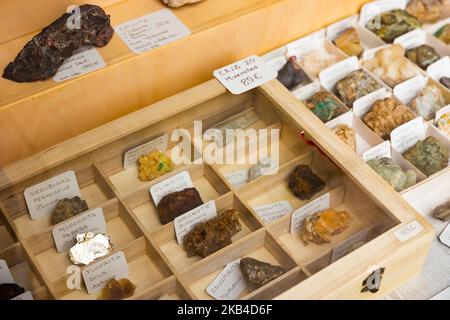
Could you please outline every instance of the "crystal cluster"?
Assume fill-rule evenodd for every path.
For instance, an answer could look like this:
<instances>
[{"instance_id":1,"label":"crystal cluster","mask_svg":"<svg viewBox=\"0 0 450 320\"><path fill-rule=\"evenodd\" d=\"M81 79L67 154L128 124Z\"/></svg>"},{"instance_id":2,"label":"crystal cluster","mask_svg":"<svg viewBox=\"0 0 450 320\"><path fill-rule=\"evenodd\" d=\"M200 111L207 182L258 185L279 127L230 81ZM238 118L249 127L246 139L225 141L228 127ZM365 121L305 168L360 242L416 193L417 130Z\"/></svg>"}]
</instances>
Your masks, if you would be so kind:
<instances>
[{"instance_id":1,"label":"crystal cluster","mask_svg":"<svg viewBox=\"0 0 450 320\"><path fill-rule=\"evenodd\" d=\"M262 262L255 259L249 257L245 257L240 260L240 268L244 278L247 284L247 288L251 291L256 290L284 274L286 272L284 268L280 266L275 266L268 263Z\"/></svg>"},{"instance_id":2,"label":"crystal cluster","mask_svg":"<svg viewBox=\"0 0 450 320\"><path fill-rule=\"evenodd\" d=\"M440 171L448 166L449 158L449 151L444 144L443 144L436 138L431 136L423 140L418 142L411 148L404 153L403 156L425 174L425 175L430 176Z\"/></svg>"},{"instance_id":3,"label":"crystal cluster","mask_svg":"<svg viewBox=\"0 0 450 320\"><path fill-rule=\"evenodd\" d=\"M381 85L371 76L366 72L362 70L357 70L352 72L347 76L343 79L339 81L335 86L335 90L338 96L348 107L352 107L353 103L358 99L376 90L381 88Z\"/></svg>"},{"instance_id":4,"label":"crystal cluster","mask_svg":"<svg viewBox=\"0 0 450 320\"><path fill-rule=\"evenodd\" d=\"M344 211L337 211L333 209L327 209L327 210L320 212L314 214L305 218L301 230L301 237L305 245L311 242L321 245L323 244L330 243L331 236L337 235L344 231L349 226L351 219L350 214Z\"/></svg>"},{"instance_id":5,"label":"crystal cluster","mask_svg":"<svg viewBox=\"0 0 450 320\"><path fill-rule=\"evenodd\" d=\"M71 199L67 198L60 200L57 204L52 214L51 219L51 225L55 225L88 210L89 210L87 203L79 197L76 196Z\"/></svg>"},{"instance_id":6,"label":"crystal cluster","mask_svg":"<svg viewBox=\"0 0 450 320\"><path fill-rule=\"evenodd\" d=\"M368 161L368 165L376 172L397 191L400 192L416 184L417 176L414 170L406 170L404 171L389 158L381 158L379 159L375 159Z\"/></svg>"},{"instance_id":7,"label":"crystal cluster","mask_svg":"<svg viewBox=\"0 0 450 320\"><path fill-rule=\"evenodd\" d=\"M112 246L109 235L103 234L95 234L91 232L78 234L76 237L77 244L72 247L69 252L69 256L72 262L76 265L88 265L95 260L105 256L109 254L112 250Z\"/></svg>"},{"instance_id":8,"label":"crystal cluster","mask_svg":"<svg viewBox=\"0 0 450 320\"><path fill-rule=\"evenodd\" d=\"M160 151L154 151L146 155L144 155L138 158L139 168L139 179L142 181L150 181L162 176L170 172L174 169L174 164L171 159L164 153Z\"/></svg>"},{"instance_id":9,"label":"crystal cluster","mask_svg":"<svg viewBox=\"0 0 450 320\"><path fill-rule=\"evenodd\" d=\"M421 23L413 16L404 10L396 9L391 11L385 12L377 16L368 22L367 28L373 32L386 42L391 44L394 40L394 39L404 34L413 30L421 27Z\"/></svg>"},{"instance_id":10,"label":"crystal cluster","mask_svg":"<svg viewBox=\"0 0 450 320\"><path fill-rule=\"evenodd\" d=\"M324 181L313 172L309 166L305 165L298 165L289 178L289 187L292 191L299 199L304 200L309 200L316 194L324 189L326 185Z\"/></svg>"}]
</instances>

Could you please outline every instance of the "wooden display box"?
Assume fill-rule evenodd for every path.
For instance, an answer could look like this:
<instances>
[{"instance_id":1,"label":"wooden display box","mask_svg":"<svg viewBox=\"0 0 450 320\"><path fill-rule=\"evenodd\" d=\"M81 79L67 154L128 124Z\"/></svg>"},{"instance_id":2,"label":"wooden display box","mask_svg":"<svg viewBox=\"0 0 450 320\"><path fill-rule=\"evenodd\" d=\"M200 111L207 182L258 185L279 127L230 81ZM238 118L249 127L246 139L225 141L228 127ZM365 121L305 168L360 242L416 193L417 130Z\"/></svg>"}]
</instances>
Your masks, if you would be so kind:
<instances>
[{"instance_id":1,"label":"wooden display box","mask_svg":"<svg viewBox=\"0 0 450 320\"><path fill-rule=\"evenodd\" d=\"M17 240L20 244L8 244L14 248L23 247L23 255L45 289L40 289L54 299L95 299L97 295L88 295L84 289L72 291L65 286L65 269L71 264L66 253L57 253L52 239L49 217L31 221L23 194L26 188L68 170L75 171L82 195L87 201L91 209L97 206L103 208L114 247L114 252L123 251L127 258L130 270L129 279L138 286L133 299L156 299L164 295L181 299L211 299L204 290L225 265L239 258L250 256L260 260L283 266L287 270L284 275L253 292L244 291L239 299L371 299L381 297L420 272L434 234L432 227L419 215L350 149L340 140L311 112L276 80L270 82L250 92L237 96L229 94L215 79L201 85L104 125L30 157L5 167L0 178L0 206L4 224L0 230L9 233L9 243ZM236 188L225 178L225 174L240 168L235 165L184 164L176 167L174 171L151 182L141 182L137 177L136 168L122 169L124 151L182 127L193 133L193 121L203 120L203 131L243 112L254 112L259 116L252 128L281 128L280 145L280 169L276 175L262 177ZM233 207L239 211L242 230L234 236L232 244L203 259L196 257L188 258L182 247L176 241L173 222L161 226L148 188L182 171L188 171L196 188L204 201L215 200L218 213ZM326 183L324 192L330 192L330 207L349 212L352 218L350 227L325 245L303 244L298 233L289 233L290 215L271 223L267 223L255 212L254 207L282 200L288 200L294 210L307 203L293 196L287 185L287 178L298 164L308 164ZM363 246L331 264L332 250L350 237L365 229L369 229L367 241ZM385 268L380 289L377 293L362 292L363 283L374 270L381 267ZM410 239L402 241L393 234L415 220L424 228ZM200 150L196 141L192 146L191 159L198 159ZM317 148L299 137L302 132L317 145ZM48 298L43 293L34 298Z\"/></svg>"}]
</instances>

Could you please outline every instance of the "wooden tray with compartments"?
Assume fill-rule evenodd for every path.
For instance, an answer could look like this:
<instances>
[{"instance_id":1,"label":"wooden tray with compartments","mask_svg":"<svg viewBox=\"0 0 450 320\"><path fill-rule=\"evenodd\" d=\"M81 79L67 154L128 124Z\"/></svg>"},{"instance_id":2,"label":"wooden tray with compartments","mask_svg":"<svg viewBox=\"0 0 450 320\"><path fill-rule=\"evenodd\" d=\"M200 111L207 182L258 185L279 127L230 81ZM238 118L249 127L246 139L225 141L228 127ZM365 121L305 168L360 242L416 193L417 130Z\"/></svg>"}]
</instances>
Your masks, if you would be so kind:
<instances>
[{"instance_id":1,"label":"wooden tray with compartments","mask_svg":"<svg viewBox=\"0 0 450 320\"><path fill-rule=\"evenodd\" d=\"M434 234L432 227L399 195L328 129L276 80L239 96L231 95L215 79L85 133L35 155L2 168L0 172L0 204L2 220L0 258L5 258L16 274L16 281L34 294L35 299L96 299L97 295L88 295L85 289L69 291L66 285L66 268L72 264L66 253L57 253L52 237L49 216L32 221L24 197L24 189L69 170L75 171L82 195L91 209L100 206L103 210L115 252L124 251L129 267L129 279L138 286L132 299L156 299L164 295L182 299L211 299L205 290L226 264L247 256L282 266L287 270L284 275L253 292L244 291L239 299L373 299L389 292L420 272ZM252 128L280 128L280 167L277 175L263 176L240 187L234 187L225 177L229 172L239 169L238 165L186 164L176 166L174 171L150 182L140 182L136 168L123 169L123 156L127 150L179 128L187 129L192 135L194 121L203 121L203 131L242 112L254 112L259 116ZM242 230L234 236L232 244L205 258L188 257L176 240L173 222L162 226L158 219L155 206L149 192L149 187L183 171L188 171L204 202L215 200L218 212L232 208L239 210ZM283 200L288 201L294 210L308 203L295 197L288 188L288 177L298 164L308 164L326 183L326 189L319 194L330 192L330 207L349 212L352 218L349 228L325 245L304 245L298 233L290 233L290 215L268 224L255 213L255 207ZM332 263L331 258L334 248L367 229L367 241L363 246ZM378 268L384 268L380 290L376 293L362 292L365 280ZM405 238L398 237L396 232L405 230L414 221L422 226L417 233ZM198 141L192 144L192 158L198 158ZM176 146L172 141L167 150ZM301 133L309 138L302 140Z\"/></svg>"}]
</instances>

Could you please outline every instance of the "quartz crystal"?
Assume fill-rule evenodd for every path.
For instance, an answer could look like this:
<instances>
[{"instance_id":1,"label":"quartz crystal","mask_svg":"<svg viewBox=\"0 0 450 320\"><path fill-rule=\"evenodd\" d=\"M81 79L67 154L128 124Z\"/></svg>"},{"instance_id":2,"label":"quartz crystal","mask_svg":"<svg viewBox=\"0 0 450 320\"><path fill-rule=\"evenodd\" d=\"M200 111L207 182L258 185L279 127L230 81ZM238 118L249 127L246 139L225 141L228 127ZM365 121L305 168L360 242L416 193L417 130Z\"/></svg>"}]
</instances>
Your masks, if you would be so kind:
<instances>
[{"instance_id":1,"label":"quartz crystal","mask_svg":"<svg viewBox=\"0 0 450 320\"><path fill-rule=\"evenodd\" d=\"M51 219L51 225L55 225L90 209L88 207L86 201L82 200L77 196L70 199L68 198L59 201L56 206L52 214Z\"/></svg>"},{"instance_id":2,"label":"quartz crystal","mask_svg":"<svg viewBox=\"0 0 450 320\"><path fill-rule=\"evenodd\" d=\"M352 72L346 77L338 82L335 86L335 90L338 96L348 107L352 107L353 103L358 99L376 90L381 88L381 85L371 76L363 70L357 70Z\"/></svg>"},{"instance_id":3,"label":"quartz crystal","mask_svg":"<svg viewBox=\"0 0 450 320\"><path fill-rule=\"evenodd\" d=\"M103 288L99 297L100 300L120 300L128 298L134 295L136 287L132 282L125 278L118 280L111 278L106 284Z\"/></svg>"},{"instance_id":4,"label":"quartz crystal","mask_svg":"<svg viewBox=\"0 0 450 320\"><path fill-rule=\"evenodd\" d=\"M165 4L171 7L177 8L187 4L192 4L197 3L202 1L204 0L162 0L164 4Z\"/></svg>"},{"instance_id":5,"label":"quartz crystal","mask_svg":"<svg viewBox=\"0 0 450 320\"><path fill-rule=\"evenodd\" d=\"M280 266L271 265L271 264L259 261L255 259L249 257L245 257L240 260L240 268L249 290L253 291L263 286L282 275L286 272L284 268Z\"/></svg>"},{"instance_id":6,"label":"quartz crystal","mask_svg":"<svg viewBox=\"0 0 450 320\"><path fill-rule=\"evenodd\" d=\"M435 36L436 37L448 45L449 43L450 45L450 24L446 24L446 25L442 27L434 34Z\"/></svg>"},{"instance_id":7,"label":"quartz crystal","mask_svg":"<svg viewBox=\"0 0 450 320\"><path fill-rule=\"evenodd\" d=\"M413 16L404 10L398 9L382 13L374 18L368 22L367 27L370 30L380 37L383 40L388 43L392 43L394 39L404 34L413 30L421 27L421 23Z\"/></svg>"},{"instance_id":8,"label":"quartz crystal","mask_svg":"<svg viewBox=\"0 0 450 320\"><path fill-rule=\"evenodd\" d=\"M334 98L332 94L324 91L319 91L312 96L306 103L307 107L323 122L325 123L331 120L339 115L343 113L343 111L338 101Z\"/></svg>"},{"instance_id":9,"label":"quartz crystal","mask_svg":"<svg viewBox=\"0 0 450 320\"><path fill-rule=\"evenodd\" d=\"M313 172L309 166L305 165L298 165L289 178L289 187L292 191L299 199L304 200L309 200L317 193L323 190L326 185L324 181Z\"/></svg>"},{"instance_id":10,"label":"quartz crystal","mask_svg":"<svg viewBox=\"0 0 450 320\"><path fill-rule=\"evenodd\" d=\"M441 131L450 138L450 111L441 116L438 120L437 122L437 126L439 129Z\"/></svg>"},{"instance_id":11,"label":"quartz crystal","mask_svg":"<svg viewBox=\"0 0 450 320\"><path fill-rule=\"evenodd\" d=\"M449 158L449 151L446 146L436 138L431 136L425 139L425 140L417 142L414 146L404 153L403 156L425 174L425 175L430 176L440 171L448 166Z\"/></svg>"},{"instance_id":12,"label":"quartz crystal","mask_svg":"<svg viewBox=\"0 0 450 320\"><path fill-rule=\"evenodd\" d=\"M397 191L400 192L416 184L417 176L414 170L407 170L403 171L399 166L394 163L392 159L385 157L386 158L375 159L368 161L368 165L376 172Z\"/></svg>"},{"instance_id":13,"label":"quartz crystal","mask_svg":"<svg viewBox=\"0 0 450 320\"><path fill-rule=\"evenodd\" d=\"M450 0L410 0L408 4L406 9L408 13L415 17L422 23L434 23L442 19L444 19L450 16Z\"/></svg>"},{"instance_id":14,"label":"quartz crystal","mask_svg":"<svg viewBox=\"0 0 450 320\"><path fill-rule=\"evenodd\" d=\"M12 299L25 292L25 289L16 284L12 283L2 283L4 284L0 284L0 300L8 300Z\"/></svg>"},{"instance_id":15,"label":"quartz crystal","mask_svg":"<svg viewBox=\"0 0 450 320\"><path fill-rule=\"evenodd\" d=\"M349 226L351 219L350 214L344 211L339 212L333 209L327 209L327 210L320 212L314 214L305 218L301 230L301 237L305 245L311 242L321 245L322 244L330 243L331 236L339 234L345 230Z\"/></svg>"},{"instance_id":16,"label":"quartz crystal","mask_svg":"<svg viewBox=\"0 0 450 320\"><path fill-rule=\"evenodd\" d=\"M447 202L435 208L432 212L432 216L443 221L450 221L450 201L447 201Z\"/></svg>"},{"instance_id":17,"label":"quartz crystal","mask_svg":"<svg viewBox=\"0 0 450 320\"><path fill-rule=\"evenodd\" d=\"M446 102L444 97L440 89L436 86L431 84L432 85L427 85L411 103L411 107L414 112L418 115L422 117L426 120L430 120L435 118L436 112L445 106Z\"/></svg>"},{"instance_id":18,"label":"quartz crystal","mask_svg":"<svg viewBox=\"0 0 450 320\"><path fill-rule=\"evenodd\" d=\"M322 47L322 48L312 51L304 55L300 59L300 63L313 77L317 78L320 72L325 69L337 62L337 59L335 55L329 53L326 49Z\"/></svg>"},{"instance_id":19,"label":"quartz crystal","mask_svg":"<svg viewBox=\"0 0 450 320\"><path fill-rule=\"evenodd\" d=\"M448 89L450 89L450 77L443 77L438 81Z\"/></svg>"},{"instance_id":20,"label":"quartz crystal","mask_svg":"<svg viewBox=\"0 0 450 320\"><path fill-rule=\"evenodd\" d=\"M297 62L297 58L294 56L289 58L289 59L286 63L278 73L277 79L289 90L291 90L301 84L305 84L309 81L307 76L300 66Z\"/></svg>"},{"instance_id":21,"label":"quartz crystal","mask_svg":"<svg viewBox=\"0 0 450 320\"><path fill-rule=\"evenodd\" d=\"M179 216L189 211L194 209L203 204L203 202L197 189L193 188L187 188L183 190L171 193L167 195L162 198L157 206L158 211L161 224L166 224L172 221Z\"/></svg>"},{"instance_id":22,"label":"quartz crystal","mask_svg":"<svg viewBox=\"0 0 450 320\"><path fill-rule=\"evenodd\" d=\"M87 265L95 260L105 256L109 254L112 250L112 246L109 235L103 234L95 234L91 232L78 234L76 237L77 244L72 247L69 252L69 256L72 262L76 265Z\"/></svg>"},{"instance_id":23,"label":"quartz crystal","mask_svg":"<svg viewBox=\"0 0 450 320\"><path fill-rule=\"evenodd\" d=\"M338 125L333 131L338 137L354 151L356 152L356 135L354 130L348 126L346 125Z\"/></svg>"},{"instance_id":24,"label":"quartz crystal","mask_svg":"<svg viewBox=\"0 0 450 320\"><path fill-rule=\"evenodd\" d=\"M417 65L424 70L426 70L428 66L429 66L440 59L441 58L434 48L428 45L424 44L417 47L410 49L406 51L406 57Z\"/></svg>"},{"instance_id":25,"label":"quartz crystal","mask_svg":"<svg viewBox=\"0 0 450 320\"><path fill-rule=\"evenodd\" d=\"M138 158L139 168L139 179L142 181L150 181L162 176L174 169L174 164L171 159L164 153L160 151L154 151L146 155L142 156Z\"/></svg>"},{"instance_id":26,"label":"quartz crystal","mask_svg":"<svg viewBox=\"0 0 450 320\"><path fill-rule=\"evenodd\" d=\"M349 56L355 56L359 57L362 54L363 50L358 32L355 28L351 27L341 32L337 37L334 42L338 48L342 50L346 54Z\"/></svg>"}]
</instances>

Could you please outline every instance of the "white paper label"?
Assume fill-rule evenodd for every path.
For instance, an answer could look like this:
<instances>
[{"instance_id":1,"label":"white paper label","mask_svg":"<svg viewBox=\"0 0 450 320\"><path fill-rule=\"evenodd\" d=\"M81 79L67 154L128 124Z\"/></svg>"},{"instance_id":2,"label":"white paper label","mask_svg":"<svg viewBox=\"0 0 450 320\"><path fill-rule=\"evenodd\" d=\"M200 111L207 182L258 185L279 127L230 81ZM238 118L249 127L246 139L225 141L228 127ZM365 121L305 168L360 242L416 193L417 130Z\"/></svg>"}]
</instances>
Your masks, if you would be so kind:
<instances>
[{"instance_id":1,"label":"white paper label","mask_svg":"<svg viewBox=\"0 0 450 320\"><path fill-rule=\"evenodd\" d=\"M159 183L155 185L150 188L150 193L155 204L157 206L162 198L167 195L174 192L181 191L187 188L192 188L193 184L190 175L186 170L180 173Z\"/></svg>"},{"instance_id":2,"label":"white paper label","mask_svg":"<svg viewBox=\"0 0 450 320\"><path fill-rule=\"evenodd\" d=\"M133 166L137 166L137 161L140 156L147 154L154 151L162 151L162 152L166 151L168 146L169 136L166 134L153 140L138 146L130 150L125 153L124 158L123 167L125 170Z\"/></svg>"},{"instance_id":3,"label":"white paper label","mask_svg":"<svg viewBox=\"0 0 450 320\"><path fill-rule=\"evenodd\" d=\"M401 36L400 36L394 40L394 44L398 44L404 47L406 50L414 48L419 46L425 43L426 39L426 32L420 29L416 29Z\"/></svg>"},{"instance_id":4,"label":"white paper label","mask_svg":"<svg viewBox=\"0 0 450 320\"><path fill-rule=\"evenodd\" d=\"M395 237L402 242L405 242L412 238L418 234L424 229L422 225L416 220L413 221L402 228L394 232Z\"/></svg>"},{"instance_id":5,"label":"white paper label","mask_svg":"<svg viewBox=\"0 0 450 320\"><path fill-rule=\"evenodd\" d=\"M385 89L387 88L382 88L380 89L370 93L367 95L361 98L356 100L353 105L353 111L357 117L362 118L371 110L373 105L376 101L391 97L391 93L390 93Z\"/></svg>"},{"instance_id":6,"label":"white paper label","mask_svg":"<svg viewBox=\"0 0 450 320\"><path fill-rule=\"evenodd\" d=\"M450 247L450 224L447 225L447 226L441 234L440 233L439 239L442 243L449 247Z\"/></svg>"},{"instance_id":7,"label":"white paper label","mask_svg":"<svg viewBox=\"0 0 450 320\"><path fill-rule=\"evenodd\" d=\"M8 266L5 260L0 260L0 284L9 283L15 283L14 278L13 278Z\"/></svg>"},{"instance_id":8,"label":"white paper label","mask_svg":"<svg viewBox=\"0 0 450 320\"><path fill-rule=\"evenodd\" d=\"M325 37L326 30L322 29L309 35L302 38L291 43L287 44L286 49L287 47L287 56L290 57L294 56L301 57L309 52L323 48Z\"/></svg>"},{"instance_id":9,"label":"white paper label","mask_svg":"<svg viewBox=\"0 0 450 320\"><path fill-rule=\"evenodd\" d=\"M392 158L391 146L390 141L386 141L368 150L362 154L362 157L365 162L367 162L373 159L377 160L383 158Z\"/></svg>"},{"instance_id":10,"label":"white paper label","mask_svg":"<svg viewBox=\"0 0 450 320\"><path fill-rule=\"evenodd\" d=\"M273 222L283 217L292 213L293 209L287 200L282 201L265 205L254 208L253 209L256 213L264 222L268 224Z\"/></svg>"},{"instance_id":11,"label":"white paper label","mask_svg":"<svg viewBox=\"0 0 450 320\"><path fill-rule=\"evenodd\" d=\"M353 245L359 242L365 242L367 238L370 229L368 228L367 228L354 235L347 239L345 241L333 248L332 253L331 260L330 264L338 260L343 257L349 253L349 251Z\"/></svg>"},{"instance_id":12,"label":"white paper label","mask_svg":"<svg viewBox=\"0 0 450 320\"><path fill-rule=\"evenodd\" d=\"M140 54L155 48L163 46L188 36L191 34L191 31L175 16L171 10L163 9L153 13L137 18L114 27L115 30L119 36L134 54Z\"/></svg>"},{"instance_id":13,"label":"white paper label","mask_svg":"<svg viewBox=\"0 0 450 320\"><path fill-rule=\"evenodd\" d=\"M53 81L60 82L75 78L82 75L92 72L105 67L106 64L102 57L99 53L96 48L92 47L88 48L85 47L78 50L69 58L62 64L57 73L53 77Z\"/></svg>"},{"instance_id":14,"label":"white paper label","mask_svg":"<svg viewBox=\"0 0 450 320\"><path fill-rule=\"evenodd\" d=\"M215 201L212 200L174 219L174 224L177 241L181 245L186 234L187 234L193 229L195 225L209 220L217 216L217 211Z\"/></svg>"},{"instance_id":15,"label":"white paper label","mask_svg":"<svg viewBox=\"0 0 450 320\"><path fill-rule=\"evenodd\" d=\"M214 76L233 94L238 95L253 89L263 84L276 78L278 74L259 57L254 55L214 71Z\"/></svg>"},{"instance_id":16,"label":"white paper label","mask_svg":"<svg viewBox=\"0 0 450 320\"><path fill-rule=\"evenodd\" d=\"M450 105L447 105L447 106L441 109L436 112L435 122L437 125L438 120L443 116L448 113L450 113Z\"/></svg>"},{"instance_id":17,"label":"white paper label","mask_svg":"<svg viewBox=\"0 0 450 320\"><path fill-rule=\"evenodd\" d=\"M80 196L80 191L74 171L68 171L64 173L28 188L24 191L24 195L31 218L35 220L41 217L52 213L58 201L67 198L72 198L76 196Z\"/></svg>"},{"instance_id":18,"label":"white paper label","mask_svg":"<svg viewBox=\"0 0 450 320\"><path fill-rule=\"evenodd\" d=\"M320 197L310 202L309 203L293 212L291 219L291 224L290 233L296 233L301 227L304 219L309 216L315 213L328 209L330 206L330 193L326 193Z\"/></svg>"},{"instance_id":19,"label":"white paper label","mask_svg":"<svg viewBox=\"0 0 450 320\"><path fill-rule=\"evenodd\" d=\"M427 79L420 75L418 75L394 87L394 94L401 102L405 104L409 104L420 92L425 87L427 83Z\"/></svg>"},{"instance_id":20,"label":"white paper label","mask_svg":"<svg viewBox=\"0 0 450 320\"><path fill-rule=\"evenodd\" d=\"M340 33L352 27L354 27L357 22L358 17L359 16L355 15L350 17L343 20L337 22L327 27L327 37L330 41L334 41Z\"/></svg>"},{"instance_id":21,"label":"white paper label","mask_svg":"<svg viewBox=\"0 0 450 320\"><path fill-rule=\"evenodd\" d=\"M357 56L353 56L337 63L320 72L319 77L321 83L327 90L331 91L337 82L352 72L360 69Z\"/></svg>"},{"instance_id":22,"label":"white paper label","mask_svg":"<svg viewBox=\"0 0 450 320\"><path fill-rule=\"evenodd\" d=\"M241 271L240 266L240 258L231 263L226 266L207 288L206 290L208 294L217 300L234 300L238 299L241 294L246 290L247 286L244 278Z\"/></svg>"},{"instance_id":23,"label":"white paper label","mask_svg":"<svg viewBox=\"0 0 450 320\"><path fill-rule=\"evenodd\" d=\"M225 177L228 181L233 187L239 187L247 183L248 182L248 178L249 170L247 169L243 169L245 170L241 170L228 173L224 175Z\"/></svg>"},{"instance_id":24,"label":"white paper label","mask_svg":"<svg viewBox=\"0 0 450 320\"><path fill-rule=\"evenodd\" d=\"M89 294L97 294L105 285L111 278L119 279L129 276L129 271L128 266L124 252L118 252L101 260L83 269L82 274L88 293Z\"/></svg>"},{"instance_id":25,"label":"white paper label","mask_svg":"<svg viewBox=\"0 0 450 320\"><path fill-rule=\"evenodd\" d=\"M294 94L298 99L303 101L304 102L308 100L316 93L320 91L321 87L320 82L317 81L300 88L300 89L295 92Z\"/></svg>"},{"instance_id":26,"label":"white paper label","mask_svg":"<svg viewBox=\"0 0 450 320\"><path fill-rule=\"evenodd\" d=\"M32 295L30 291L27 291L19 295L14 298L10 299L13 300L34 300Z\"/></svg>"},{"instance_id":27,"label":"white paper label","mask_svg":"<svg viewBox=\"0 0 450 320\"><path fill-rule=\"evenodd\" d=\"M52 229L52 233L55 243L58 252L67 252L76 242L76 238L77 234L91 232L96 234L101 233L107 233L107 228L105 219L102 208L97 208L75 216L63 222Z\"/></svg>"},{"instance_id":28,"label":"white paper label","mask_svg":"<svg viewBox=\"0 0 450 320\"><path fill-rule=\"evenodd\" d=\"M403 153L413 146L419 141L425 139L425 131L423 119L424 118L418 117L406 123L395 129L391 133L391 141L392 147L400 153Z\"/></svg>"}]
</instances>

